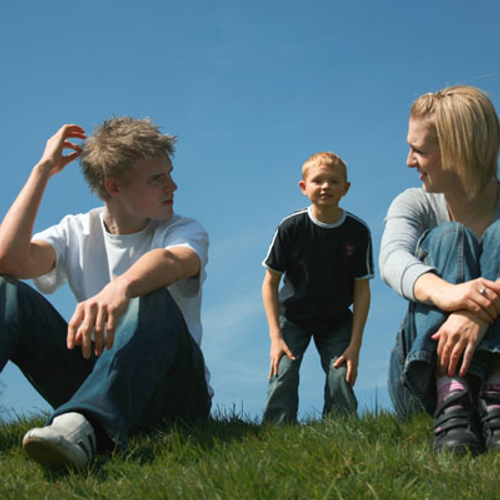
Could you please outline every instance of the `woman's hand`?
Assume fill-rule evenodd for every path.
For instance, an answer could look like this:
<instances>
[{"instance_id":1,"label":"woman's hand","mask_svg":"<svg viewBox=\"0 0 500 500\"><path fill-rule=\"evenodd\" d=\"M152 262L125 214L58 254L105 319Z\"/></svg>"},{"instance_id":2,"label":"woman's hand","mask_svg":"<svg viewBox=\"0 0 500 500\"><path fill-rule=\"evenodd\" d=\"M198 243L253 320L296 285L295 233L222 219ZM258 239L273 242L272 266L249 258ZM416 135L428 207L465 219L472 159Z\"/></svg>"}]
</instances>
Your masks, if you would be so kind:
<instances>
[{"instance_id":1,"label":"woman's hand","mask_svg":"<svg viewBox=\"0 0 500 500\"><path fill-rule=\"evenodd\" d=\"M423 302L429 302L443 311L450 312L463 310L464 309L469 311L486 323L490 323L494 321L500 313L500 282L491 281L481 277L459 284L452 284L447 282L433 273L425 273L415 282L414 293L416 299Z\"/></svg>"},{"instance_id":2,"label":"woman's hand","mask_svg":"<svg viewBox=\"0 0 500 500\"><path fill-rule=\"evenodd\" d=\"M451 376L455 374L459 362L463 355L463 358L459 373L459 377L463 377L469 369L472 358L476 348L484 336L488 328L489 324L467 310L464 309L450 314L447 319L439 329L431 338L438 341L438 345L437 350L439 369Z\"/></svg>"}]
</instances>

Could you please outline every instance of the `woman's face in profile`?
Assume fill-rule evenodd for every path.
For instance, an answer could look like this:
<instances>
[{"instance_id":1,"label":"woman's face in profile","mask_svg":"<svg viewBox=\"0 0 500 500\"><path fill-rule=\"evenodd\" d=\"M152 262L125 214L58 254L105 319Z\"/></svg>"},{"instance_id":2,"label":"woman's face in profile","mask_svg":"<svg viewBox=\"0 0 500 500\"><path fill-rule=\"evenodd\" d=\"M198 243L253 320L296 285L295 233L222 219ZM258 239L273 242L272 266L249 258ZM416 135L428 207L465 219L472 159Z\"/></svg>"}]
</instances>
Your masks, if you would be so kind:
<instances>
[{"instance_id":1,"label":"woman's face in profile","mask_svg":"<svg viewBox=\"0 0 500 500\"><path fill-rule=\"evenodd\" d=\"M443 170L441 163L441 158L438 140L436 134L435 128L431 120L427 118L416 118L410 117L408 134L407 139L409 146L409 152L407 160L408 167L417 169L425 191L431 193L442 193L450 184L451 177L456 177L450 170Z\"/></svg>"}]
</instances>

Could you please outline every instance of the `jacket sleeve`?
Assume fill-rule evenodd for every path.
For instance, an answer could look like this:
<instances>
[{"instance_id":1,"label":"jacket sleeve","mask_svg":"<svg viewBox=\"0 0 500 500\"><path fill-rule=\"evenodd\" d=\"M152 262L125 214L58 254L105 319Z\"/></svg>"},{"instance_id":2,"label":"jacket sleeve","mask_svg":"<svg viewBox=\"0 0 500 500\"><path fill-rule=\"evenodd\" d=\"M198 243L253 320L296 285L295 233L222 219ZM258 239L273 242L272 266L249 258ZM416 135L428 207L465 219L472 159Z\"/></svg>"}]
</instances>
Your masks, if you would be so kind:
<instances>
[{"instance_id":1,"label":"jacket sleeve","mask_svg":"<svg viewBox=\"0 0 500 500\"><path fill-rule=\"evenodd\" d=\"M385 219L385 229L382 237L379 264L382 279L399 294L409 300L414 300L413 288L416 281L422 274L436 271L436 269L425 264L417 258L415 254L418 242L426 230L436 225L436 217L423 192L418 189L408 189L399 195L391 204Z\"/></svg>"}]
</instances>

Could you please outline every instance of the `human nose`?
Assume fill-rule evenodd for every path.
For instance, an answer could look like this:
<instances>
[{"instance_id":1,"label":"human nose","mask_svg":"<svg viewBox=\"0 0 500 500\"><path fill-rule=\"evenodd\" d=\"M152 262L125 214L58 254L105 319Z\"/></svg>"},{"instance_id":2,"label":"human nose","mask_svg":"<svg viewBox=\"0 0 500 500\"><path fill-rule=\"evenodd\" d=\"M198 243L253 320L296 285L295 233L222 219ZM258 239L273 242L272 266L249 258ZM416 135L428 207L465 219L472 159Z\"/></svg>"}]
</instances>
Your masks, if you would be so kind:
<instances>
[{"instance_id":1,"label":"human nose","mask_svg":"<svg viewBox=\"0 0 500 500\"><path fill-rule=\"evenodd\" d=\"M409 150L409 151L406 163L409 168L413 168L417 166L417 164L414 151L411 147Z\"/></svg>"},{"instance_id":2,"label":"human nose","mask_svg":"<svg viewBox=\"0 0 500 500\"><path fill-rule=\"evenodd\" d=\"M172 192L176 191L178 187L174 180L170 177L166 183L165 186L164 190L167 192Z\"/></svg>"}]
</instances>

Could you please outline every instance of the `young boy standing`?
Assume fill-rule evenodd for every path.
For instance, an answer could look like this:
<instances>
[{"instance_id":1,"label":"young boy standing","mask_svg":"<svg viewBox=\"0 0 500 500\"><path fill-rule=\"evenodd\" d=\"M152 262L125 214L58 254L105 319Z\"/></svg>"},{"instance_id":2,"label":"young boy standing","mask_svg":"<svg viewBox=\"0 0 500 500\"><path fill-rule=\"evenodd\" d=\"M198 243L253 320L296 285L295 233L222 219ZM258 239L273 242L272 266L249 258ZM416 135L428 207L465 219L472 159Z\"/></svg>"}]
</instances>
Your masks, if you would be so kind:
<instances>
[{"instance_id":1,"label":"young boy standing","mask_svg":"<svg viewBox=\"0 0 500 500\"><path fill-rule=\"evenodd\" d=\"M309 207L291 214L280 223L263 264L267 269L263 284L263 301L270 332L271 347L268 395L264 410L264 421L279 423L296 421L298 407L299 367L312 335L326 376L323 416L332 411L352 413L357 411L357 402L352 388L357 378L359 353L370 302L369 279L373 277L373 263L370 231L362 220L339 207L339 202L349 189L346 166L342 159L331 152L313 154L303 165L300 187L311 203ZM284 275L284 287L278 292L281 275Z\"/></svg>"},{"instance_id":2,"label":"young boy standing","mask_svg":"<svg viewBox=\"0 0 500 500\"><path fill-rule=\"evenodd\" d=\"M77 125L64 125L47 143L45 151L0 226L0 371L9 359L17 364L33 385L56 410L45 427L32 429L24 436L23 447L29 455L44 466L68 465L86 469L91 463L97 450L116 445L126 446L129 432L134 429L143 429L162 421L180 419L191 421L208 418L212 392L208 385L203 357L199 346L202 334L200 318L201 292L207 259L208 237L201 224L173 212L174 193L177 187L171 176L175 137L162 134L150 121L125 117L107 120L85 141L83 149L72 141L86 139L85 131ZM84 214L66 216L59 224L32 236L33 227L45 189L50 180L80 155L86 180L105 205ZM41 292L51 293L67 281L79 303L68 325L43 296L18 279L33 279Z\"/></svg>"}]
</instances>

